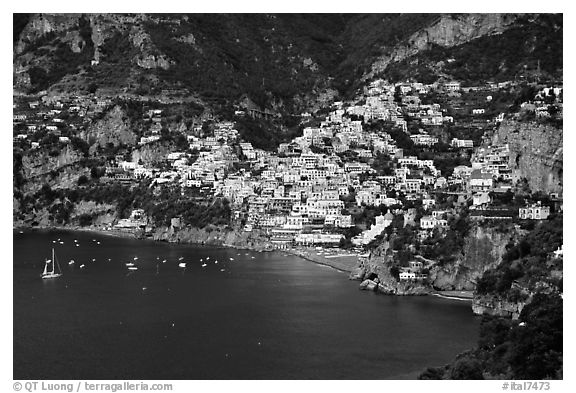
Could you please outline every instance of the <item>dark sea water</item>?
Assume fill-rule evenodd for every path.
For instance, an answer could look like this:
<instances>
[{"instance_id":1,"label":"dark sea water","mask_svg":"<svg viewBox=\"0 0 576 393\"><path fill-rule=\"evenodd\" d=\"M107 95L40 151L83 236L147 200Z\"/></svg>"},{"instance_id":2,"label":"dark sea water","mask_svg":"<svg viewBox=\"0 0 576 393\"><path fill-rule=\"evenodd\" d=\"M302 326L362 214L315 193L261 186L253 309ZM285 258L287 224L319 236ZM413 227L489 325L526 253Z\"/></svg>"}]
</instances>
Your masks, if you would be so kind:
<instances>
[{"instance_id":1,"label":"dark sea water","mask_svg":"<svg viewBox=\"0 0 576 393\"><path fill-rule=\"evenodd\" d=\"M428 297L391 297L358 290L358 282L347 280L347 274L281 253L267 253L178 245L97 235L89 233L32 231L22 234L14 232L13 278L14 332L14 379L390 379L413 378L426 367L444 365L459 353L475 345L480 321L473 316L469 303ZM49 281L40 279L45 259L50 257L52 245L65 275ZM130 273L124 264L133 260L140 270ZM185 270L178 267L179 261L188 263ZM199 258L206 260L207 266L203 268Z\"/></svg>"}]
</instances>

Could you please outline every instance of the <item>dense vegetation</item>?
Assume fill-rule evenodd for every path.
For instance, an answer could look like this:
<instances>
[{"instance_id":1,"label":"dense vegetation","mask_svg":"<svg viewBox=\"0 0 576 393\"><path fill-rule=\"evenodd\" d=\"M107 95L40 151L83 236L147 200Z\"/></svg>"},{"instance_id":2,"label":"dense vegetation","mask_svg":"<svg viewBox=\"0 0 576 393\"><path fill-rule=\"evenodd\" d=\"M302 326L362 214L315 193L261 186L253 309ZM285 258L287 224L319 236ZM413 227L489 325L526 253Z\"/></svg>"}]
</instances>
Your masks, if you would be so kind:
<instances>
[{"instance_id":1,"label":"dense vegetation","mask_svg":"<svg viewBox=\"0 0 576 393\"><path fill-rule=\"evenodd\" d=\"M30 14L22 13L14 13L13 16L13 44L16 44L20 37L21 32L22 32L29 21L31 16Z\"/></svg>"},{"instance_id":2,"label":"dense vegetation","mask_svg":"<svg viewBox=\"0 0 576 393\"><path fill-rule=\"evenodd\" d=\"M180 217L183 224L199 228L203 228L209 225L226 225L230 223L231 212L228 201L220 198L211 199L198 195L193 195L192 191L182 194L179 187L150 187L150 182L142 182L135 186L129 186L116 183L105 184L97 180L104 173L99 173L99 167L93 167L90 182L85 175L79 177L78 182L79 187L75 189L53 189L46 183L38 192L24 196L21 201L20 212L26 214L34 210L47 209L50 215L48 219L56 224L72 224L71 219L75 208L75 204L81 201L91 201L101 204L109 204L116 207L116 215L120 218L125 218L129 216L132 209L142 208L155 225L169 226L171 218ZM80 215L78 225L88 225L92 223L92 217L88 215Z\"/></svg>"},{"instance_id":3,"label":"dense vegetation","mask_svg":"<svg viewBox=\"0 0 576 393\"><path fill-rule=\"evenodd\" d=\"M495 269L487 271L477 284L477 293L483 295L493 295L512 302L527 302L521 312L518 320L487 316L482 319L477 347L458 356L453 363L443 367L429 368L420 375L421 379L561 379L563 374L563 318L562 277L551 273L562 270L562 259L552 258L551 253L563 243L562 216L553 216L548 220L536 225L517 243L508 245L501 264Z\"/></svg>"},{"instance_id":4,"label":"dense vegetation","mask_svg":"<svg viewBox=\"0 0 576 393\"><path fill-rule=\"evenodd\" d=\"M84 43L79 53L73 52L68 43L62 41L56 37L45 44L52 49L41 52L50 58L51 67L37 66L31 67L29 71L31 83L35 91L43 90L62 79L66 75L76 73L80 67L89 64L94 54L94 44L91 38L91 29L89 20L83 15L78 22L77 29Z\"/></svg>"},{"instance_id":5,"label":"dense vegetation","mask_svg":"<svg viewBox=\"0 0 576 393\"><path fill-rule=\"evenodd\" d=\"M99 87L125 88L143 94L159 94L165 88L184 88L194 95L198 95L212 108L229 112L234 104L245 94L262 108L274 109L284 115L306 109L311 98L328 87L336 88L341 96L350 98L375 59L420 29L440 18L440 14L244 14L162 14L149 16L141 26L150 37L151 43L144 44L143 48L135 48L127 30L120 29L101 46L101 61L97 67L89 67L94 48L89 34L91 27L87 18L82 17L76 28L85 42L81 52L75 54L55 33L49 33L33 42L28 43L26 52L33 52L38 59L43 55L45 60L29 69L34 90L44 89L82 68L86 90L92 91ZM562 15L549 14L519 20L514 27L497 36L486 36L454 48L433 47L412 57L388 67L385 77L394 80L403 80L409 77L429 83L447 75L470 84L483 80L530 79L538 69L545 78L558 76L562 68ZM135 59L143 55L164 56L171 62L170 69L145 69L135 66ZM14 41L30 18L27 14L14 14Z\"/></svg>"},{"instance_id":6,"label":"dense vegetation","mask_svg":"<svg viewBox=\"0 0 576 393\"><path fill-rule=\"evenodd\" d=\"M518 321L512 321L508 319L486 316L482 320L477 348L459 355L453 363L443 367L429 368L420 375L418 379L517 379L524 380L563 379L563 300L558 294L536 294L533 299L522 311Z\"/></svg>"},{"instance_id":7,"label":"dense vegetation","mask_svg":"<svg viewBox=\"0 0 576 393\"><path fill-rule=\"evenodd\" d=\"M170 69L156 71L159 77L167 83L182 83L192 91L198 92L203 98L222 106L246 93L260 108L270 107L273 102L282 100L290 109L294 106L293 97L299 93L311 91L326 84L324 71L314 67L313 63L321 63L328 67L333 61L329 36L313 18L295 18L289 15L281 16L258 14L245 15L241 14L193 14L179 17L179 25L149 22L145 26L155 46L175 63ZM194 44L181 40L192 36ZM330 24L332 18L326 17L323 22ZM297 19L299 23L297 27L292 23Z\"/></svg>"},{"instance_id":8,"label":"dense vegetation","mask_svg":"<svg viewBox=\"0 0 576 393\"><path fill-rule=\"evenodd\" d=\"M519 291L515 288L511 290L512 284L515 280L528 289L534 289L538 282L546 282L561 290L562 286L562 279L551 279L550 270L562 270L562 261L558 259L550 259L551 253L563 244L563 220L562 215L558 215L537 225L522 239L516 244L509 244L500 264L497 268L487 271L477 283L477 292L482 295L489 294L497 294L505 297L512 301L521 300Z\"/></svg>"},{"instance_id":9,"label":"dense vegetation","mask_svg":"<svg viewBox=\"0 0 576 393\"><path fill-rule=\"evenodd\" d=\"M563 18L561 14L541 14L534 20L525 19L518 22L516 26L499 35L497 39L492 36L481 37L459 46L451 48L447 48L436 45L425 51L388 67L387 72L392 80L404 80L409 77L425 83L431 83L437 80L439 75L444 74L468 84L474 84L490 80L499 81L521 79L532 80L539 71L542 78L553 79L562 75L562 46ZM445 61L452 58L451 62Z\"/></svg>"},{"instance_id":10,"label":"dense vegetation","mask_svg":"<svg viewBox=\"0 0 576 393\"><path fill-rule=\"evenodd\" d=\"M247 142L250 142L256 148L267 150L276 150L276 149L280 143L287 142L298 136L301 132L297 127L284 131L280 127L277 123L269 121L257 119L253 119L249 117L239 117L236 122L236 128L239 132L240 137Z\"/></svg>"}]
</instances>

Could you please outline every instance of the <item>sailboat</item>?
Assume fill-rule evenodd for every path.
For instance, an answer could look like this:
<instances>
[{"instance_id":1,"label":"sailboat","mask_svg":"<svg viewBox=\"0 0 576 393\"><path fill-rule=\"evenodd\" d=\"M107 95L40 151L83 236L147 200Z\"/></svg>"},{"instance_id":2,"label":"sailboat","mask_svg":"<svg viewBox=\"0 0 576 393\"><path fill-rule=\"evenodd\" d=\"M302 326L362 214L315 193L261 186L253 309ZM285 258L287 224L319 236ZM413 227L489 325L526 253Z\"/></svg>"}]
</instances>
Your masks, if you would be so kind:
<instances>
[{"instance_id":1,"label":"sailboat","mask_svg":"<svg viewBox=\"0 0 576 393\"><path fill-rule=\"evenodd\" d=\"M62 271L60 267L58 262L55 257L54 248L52 248L52 259L50 260L46 260L45 263L45 267L42 276L43 279L47 279L60 277L62 275L61 271ZM51 272L48 270L48 266L51 262L52 268ZM58 265L58 270L61 272L57 273L55 271L55 266Z\"/></svg>"}]
</instances>

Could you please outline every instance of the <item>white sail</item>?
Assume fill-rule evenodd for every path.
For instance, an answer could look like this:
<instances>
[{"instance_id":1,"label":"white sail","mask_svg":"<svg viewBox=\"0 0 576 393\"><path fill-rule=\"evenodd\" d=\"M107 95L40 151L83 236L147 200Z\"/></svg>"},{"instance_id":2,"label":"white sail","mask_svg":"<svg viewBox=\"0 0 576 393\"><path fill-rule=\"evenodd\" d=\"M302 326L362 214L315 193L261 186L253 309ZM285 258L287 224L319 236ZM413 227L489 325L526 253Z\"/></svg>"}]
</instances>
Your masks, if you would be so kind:
<instances>
[{"instance_id":1,"label":"white sail","mask_svg":"<svg viewBox=\"0 0 576 393\"><path fill-rule=\"evenodd\" d=\"M59 270L61 272L57 273L55 271L55 267L58 262L55 256L54 249L52 249L52 258L51 260L47 259L46 261L44 270L42 274L42 278L45 279L55 278L60 276L62 275L60 266L58 264ZM51 271L48 271L48 264L52 262L52 267Z\"/></svg>"}]
</instances>

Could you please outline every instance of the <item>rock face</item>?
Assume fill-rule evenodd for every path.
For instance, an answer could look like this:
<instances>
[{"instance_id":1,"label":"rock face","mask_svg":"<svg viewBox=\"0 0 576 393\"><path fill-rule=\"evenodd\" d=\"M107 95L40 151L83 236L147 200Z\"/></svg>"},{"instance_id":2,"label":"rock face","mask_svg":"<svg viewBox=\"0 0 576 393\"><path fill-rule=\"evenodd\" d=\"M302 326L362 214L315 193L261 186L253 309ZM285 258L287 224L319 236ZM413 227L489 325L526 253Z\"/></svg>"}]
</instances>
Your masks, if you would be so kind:
<instances>
[{"instance_id":1,"label":"rock face","mask_svg":"<svg viewBox=\"0 0 576 393\"><path fill-rule=\"evenodd\" d=\"M464 290L469 291L475 289L477 280L481 277L484 272L497 266L500 262L506 246L510 240L515 239L518 235L518 231L513 229L503 233L490 228L484 228L477 226L470 231L464 242L463 253L459 257L454 264L432 268L430 272L430 278L434 287L440 290Z\"/></svg>"},{"instance_id":2,"label":"rock face","mask_svg":"<svg viewBox=\"0 0 576 393\"><path fill-rule=\"evenodd\" d=\"M131 161L137 163L141 161L143 164L147 164L156 163L164 160L168 153L173 152L172 144L158 141L156 142L150 143L133 150L131 157Z\"/></svg>"},{"instance_id":3,"label":"rock face","mask_svg":"<svg viewBox=\"0 0 576 393\"><path fill-rule=\"evenodd\" d=\"M243 247L258 250L267 250L269 245L268 238L255 231L251 232L246 232L239 230L225 230L219 227L207 227L205 228L187 228L175 230L174 228L158 228L153 235L153 240L160 240L172 242L179 242L220 246L228 246Z\"/></svg>"},{"instance_id":4,"label":"rock face","mask_svg":"<svg viewBox=\"0 0 576 393\"><path fill-rule=\"evenodd\" d=\"M371 280L368 279L363 281L362 282L359 287L361 290L365 290L374 291L378 288L378 282Z\"/></svg>"},{"instance_id":5,"label":"rock face","mask_svg":"<svg viewBox=\"0 0 576 393\"><path fill-rule=\"evenodd\" d=\"M430 293L430 288L421 284L417 282L402 281L398 282L393 277L387 276L378 283L377 291L384 294L400 296L417 296L426 295Z\"/></svg>"},{"instance_id":6,"label":"rock face","mask_svg":"<svg viewBox=\"0 0 576 393\"><path fill-rule=\"evenodd\" d=\"M22 168L25 179L29 179L55 171L65 166L74 164L82 159L82 154L67 145L58 151L58 155L54 156L50 155L46 150L41 150L22 156Z\"/></svg>"},{"instance_id":7,"label":"rock face","mask_svg":"<svg viewBox=\"0 0 576 393\"><path fill-rule=\"evenodd\" d=\"M385 241L375 250L374 250L368 259L364 261L361 270L354 272L357 273L349 278L354 279L362 279L362 278L376 275L378 277L371 280L365 280L363 285L369 288L373 286L365 281L377 281L377 286L373 289L378 292L389 295L405 296L424 295L428 294L431 290L430 286L424 283L420 282L397 281L390 273L390 267L391 257L388 252L389 250L389 243Z\"/></svg>"},{"instance_id":8,"label":"rock face","mask_svg":"<svg viewBox=\"0 0 576 393\"><path fill-rule=\"evenodd\" d=\"M107 143L111 143L115 146L120 144L135 145L137 141L137 137L132 131L130 127L130 123L122 109L117 105L103 117L105 118L91 124L87 130L82 132L81 137L86 140L91 145L89 151L91 155L95 154L98 147L104 147Z\"/></svg>"},{"instance_id":9,"label":"rock face","mask_svg":"<svg viewBox=\"0 0 576 393\"><path fill-rule=\"evenodd\" d=\"M510 152L510 165L513 171L512 175L515 182L523 178L527 179L531 191L556 192L561 192L563 185L563 130L547 124L541 124L534 122L520 122L508 120L502 123L493 137L492 144L509 144Z\"/></svg>"},{"instance_id":10,"label":"rock face","mask_svg":"<svg viewBox=\"0 0 576 393\"><path fill-rule=\"evenodd\" d=\"M140 25L133 25L129 34L129 38L133 46L139 50L140 54L135 59L136 64L140 67L147 69L161 68L165 70L169 68L172 62L167 57L160 53L153 43L148 33L147 34Z\"/></svg>"},{"instance_id":11,"label":"rock face","mask_svg":"<svg viewBox=\"0 0 576 393\"><path fill-rule=\"evenodd\" d=\"M77 221L79 216L86 214L93 216L93 224L102 226L113 222L117 218L116 211L116 206L109 204L100 204L93 201L80 201L75 204L73 212L71 215L71 222Z\"/></svg>"},{"instance_id":12,"label":"rock face","mask_svg":"<svg viewBox=\"0 0 576 393\"><path fill-rule=\"evenodd\" d=\"M517 19L517 15L511 14L467 14L463 15L442 15L432 24L428 27L420 30L410 36L408 39L388 50L383 49L384 55L380 56L372 65L370 72L365 77L370 78L377 74L383 72L391 62L398 62L419 52L428 49L432 45L438 45L446 47L450 47L460 45L482 36L502 33Z\"/></svg>"},{"instance_id":13,"label":"rock face","mask_svg":"<svg viewBox=\"0 0 576 393\"><path fill-rule=\"evenodd\" d=\"M65 34L76 26L82 14L35 14L30 20L22 32L18 41L14 47L14 54L21 54L29 45L48 33L52 32Z\"/></svg>"},{"instance_id":14,"label":"rock face","mask_svg":"<svg viewBox=\"0 0 576 393\"><path fill-rule=\"evenodd\" d=\"M478 315L490 315L516 319L518 319L523 308L530 301L516 303L503 300L493 296L481 296L475 295L473 300L472 307L473 312Z\"/></svg>"},{"instance_id":15,"label":"rock face","mask_svg":"<svg viewBox=\"0 0 576 393\"><path fill-rule=\"evenodd\" d=\"M494 268L500 264L506 246L511 240L516 241L521 234L520 229L512 228L504 233L492 228L484 228L480 226L474 226L466 237L462 254L457 257L455 263L442 266L431 265L429 276L429 284L425 283L397 281L390 273L393 258L390 252L390 244L385 240L375 249L364 263L361 269L354 271L350 278L360 280L372 275L376 275L380 281L378 290L387 294L404 295L417 295L429 293L432 288L439 290L472 291L476 288L476 281L488 270Z\"/></svg>"}]
</instances>

